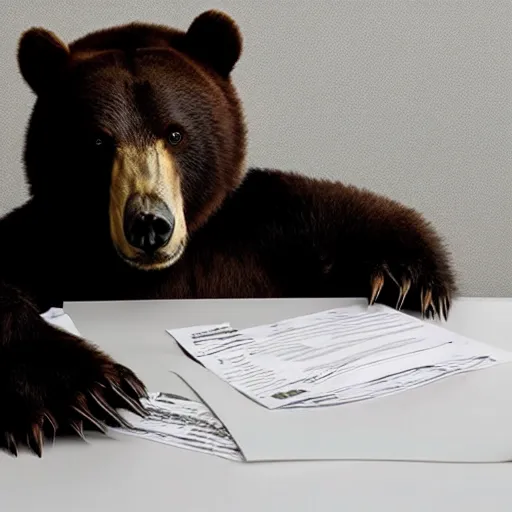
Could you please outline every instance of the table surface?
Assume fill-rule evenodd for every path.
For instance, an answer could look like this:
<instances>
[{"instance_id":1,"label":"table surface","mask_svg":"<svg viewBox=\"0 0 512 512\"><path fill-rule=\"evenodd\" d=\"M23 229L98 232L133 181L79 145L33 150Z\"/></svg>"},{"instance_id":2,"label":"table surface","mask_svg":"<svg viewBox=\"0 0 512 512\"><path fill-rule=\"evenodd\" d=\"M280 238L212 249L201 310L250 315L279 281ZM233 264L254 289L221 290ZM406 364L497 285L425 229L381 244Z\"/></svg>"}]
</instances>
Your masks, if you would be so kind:
<instances>
[{"instance_id":1,"label":"table surface","mask_svg":"<svg viewBox=\"0 0 512 512\"><path fill-rule=\"evenodd\" d=\"M22 451L17 459L0 454L0 507L2 511L74 512L95 510L122 511L161 510L200 511L304 511L377 510L410 511L454 510L475 511L488 510L509 512L512 508L512 464L453 464L350 462L295 462L244 464L125 436L110 438L88 434L88 442L58 439L54 446L46 445L42 460ZM294 300L217 300L108 303L72 303L65 306L81 333L138 373L150 390L161 391L168 389L188 395L190 391L169 369L169 360L180 351L164 329L229 320L239 328L336 307L346 303L337 299ZM455 302L447 327L458 333L512 350L512 299L461 298Z\"/></svg>"}]
</instances>

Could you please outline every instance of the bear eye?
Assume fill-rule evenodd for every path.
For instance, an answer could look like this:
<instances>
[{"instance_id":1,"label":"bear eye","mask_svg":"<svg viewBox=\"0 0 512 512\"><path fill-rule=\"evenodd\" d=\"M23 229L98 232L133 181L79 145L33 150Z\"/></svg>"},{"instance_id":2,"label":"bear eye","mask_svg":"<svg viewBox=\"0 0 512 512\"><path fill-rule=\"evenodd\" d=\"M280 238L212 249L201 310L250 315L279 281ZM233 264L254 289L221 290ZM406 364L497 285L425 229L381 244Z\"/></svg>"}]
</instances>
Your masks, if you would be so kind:
<instances>
[{"instance_id":1,"label":"bear eye","mask_svg":"<svg viewBox=\"0 0 512 512\"><path fill-rule=\"evenodd\" d=\"M90 140L92 144L95 149L102 152L108 150L112 150L115 145L114 141L111 137L104 133L100 133L93 134Z\"/></svg>"},{"instance_id":2,"label":"bear eye","mask_svg":"<svg viewBox=\"0 0 512 512\"><path fill-rule=\"evenodd\" d=\"M168 137L168 141L171 145L175 146L179 144L183 139L183 136L181 131L177 129L172 129L169 133Z\"/></svg>"}]
</instances>

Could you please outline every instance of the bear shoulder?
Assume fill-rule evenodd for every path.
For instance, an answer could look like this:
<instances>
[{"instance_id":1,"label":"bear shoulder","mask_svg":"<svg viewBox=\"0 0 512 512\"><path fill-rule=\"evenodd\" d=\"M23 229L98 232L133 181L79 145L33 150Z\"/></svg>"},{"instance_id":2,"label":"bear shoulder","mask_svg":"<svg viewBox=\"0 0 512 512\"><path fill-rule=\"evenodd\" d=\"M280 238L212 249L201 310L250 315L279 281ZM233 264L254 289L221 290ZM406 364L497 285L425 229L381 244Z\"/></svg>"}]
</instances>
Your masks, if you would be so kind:
<instances>
[{"instance_id":1,"label":"bear shoulder","mask_svg":"<svg viewBox=\"0 0 512 512\"><path fill-rule=\"evenodd\" d=\"M262 225L274 222L279 223L286 219L299 223L307 217L307 225L311 228L311 221L316 222L320 231L324 231L332 222L338 229L345 219L357 228L358 218L363 222L368 218L379 219L383 222L394 224L399 228L411 222L418 230L429 225L422 215L414 209L384 195L353 185L330 179L313 177L300 173L269 168L261 168L253 167L248 170L240 185L227 198L217 215L212 218L212 222L219 220L224 224L252 221Z\"/></svg>"}]
</instances>

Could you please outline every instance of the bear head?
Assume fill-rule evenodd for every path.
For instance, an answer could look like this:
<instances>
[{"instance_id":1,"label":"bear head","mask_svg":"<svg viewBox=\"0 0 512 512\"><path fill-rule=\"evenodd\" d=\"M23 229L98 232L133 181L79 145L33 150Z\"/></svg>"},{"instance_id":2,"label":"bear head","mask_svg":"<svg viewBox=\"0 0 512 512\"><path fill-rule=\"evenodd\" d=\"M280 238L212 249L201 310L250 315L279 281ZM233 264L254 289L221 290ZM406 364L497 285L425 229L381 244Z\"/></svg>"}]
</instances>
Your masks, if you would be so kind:
<instances>
[{"instance_id":1,"label":"bear head","mask_svg":"<svg viewBox=\"0 0 512 512\"><path fill-rule=\"evenodd\" d=\"M25 171L31 195L58 224L65 226L68 246L92 256L104 257L107 243L112 252L134 267L147 270L169 267L180 258L191 235L201 227L242 180L245 168L246 132L241 105L231 79L231 73L241 54L242 37L234 21L220 11L207 11L197 17L185 32L156 24L134 23L96 31L68 44L47 29L33 28L21 35L18 50L18 63L21 74L36 96L26 135L24 155Z\"/></svg>"}]
</instances>

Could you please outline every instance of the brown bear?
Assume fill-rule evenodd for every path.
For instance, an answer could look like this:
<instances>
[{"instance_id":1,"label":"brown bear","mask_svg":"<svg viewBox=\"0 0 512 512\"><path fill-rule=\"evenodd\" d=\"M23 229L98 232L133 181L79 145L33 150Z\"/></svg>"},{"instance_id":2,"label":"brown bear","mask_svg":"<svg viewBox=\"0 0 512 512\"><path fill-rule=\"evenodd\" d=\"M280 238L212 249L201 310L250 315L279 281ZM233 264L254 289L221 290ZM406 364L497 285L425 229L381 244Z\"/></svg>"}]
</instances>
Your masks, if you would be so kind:
<instances>
[{"instance_id":1,"label":"brown bear","mask_svg":"<svg viewBox=\"0 0 512 512\"><path fill-rule=\"evenodd\" d=\"M20 39L18 55L20 73L37 97L26 135L24 160L30 200L0 220L0 400L5 414L0 415L0 444L13 454L25 443L41 457L44 436L121 424L120 407L144 414L139 401L147 391L135 374L83 340L62 332L46 323L39 314L66 301L81 300L354 296L420 311L427 316L446 317L456 288L450 258L439 236L419 213L392 200L351 186L268 169L245 169L246 132L241 104L230 75L241 54L242 37L233 19L215 10L199 15L185 32L153 24L134 23L94 32L68 45L46 29L30 28Z\"/></svg>"}]
</instances>

